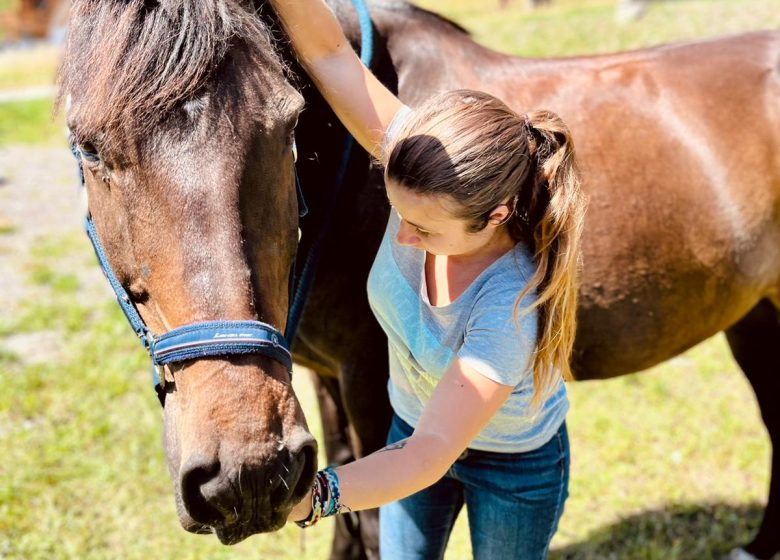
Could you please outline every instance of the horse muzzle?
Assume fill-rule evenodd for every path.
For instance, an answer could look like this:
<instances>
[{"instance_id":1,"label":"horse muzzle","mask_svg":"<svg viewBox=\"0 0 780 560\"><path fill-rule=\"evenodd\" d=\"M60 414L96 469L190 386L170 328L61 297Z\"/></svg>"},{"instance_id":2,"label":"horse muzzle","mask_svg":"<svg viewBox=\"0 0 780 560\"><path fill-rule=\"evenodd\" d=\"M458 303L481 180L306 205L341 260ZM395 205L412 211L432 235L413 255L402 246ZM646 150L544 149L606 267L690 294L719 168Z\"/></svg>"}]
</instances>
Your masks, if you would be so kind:
<instances>
[{"instance_id":1,"label":"horse muzzle","mask_svg":"<svg viewBox=\"0 0 780 560\"><path fill-rule=\"evenodd\" d=\"M235 544L254 534L279 530L285 523L290 510L305 496L312 483L316 469L317 444L311 434L301 428L277 446L276 453L255 465L245 460L241 463L232 462L224 463L217 456L208 457L202 454L192 454L181 467L178 490L181 498L180 518L185 529L197 533L215 532L223 544Z\"/></svg>"}]
</instances>

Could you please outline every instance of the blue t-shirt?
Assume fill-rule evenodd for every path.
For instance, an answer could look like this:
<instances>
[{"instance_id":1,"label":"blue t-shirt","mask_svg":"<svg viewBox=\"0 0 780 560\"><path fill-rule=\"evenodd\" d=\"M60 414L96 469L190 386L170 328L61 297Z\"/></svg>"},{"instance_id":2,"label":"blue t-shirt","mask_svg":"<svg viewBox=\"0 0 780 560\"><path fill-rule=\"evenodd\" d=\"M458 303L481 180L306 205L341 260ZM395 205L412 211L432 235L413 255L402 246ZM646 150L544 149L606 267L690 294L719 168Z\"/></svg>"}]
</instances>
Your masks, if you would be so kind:
<instances>
[{"instance_id":1,"label":"blue t-shirt","mask_svg":"<svg viewBox=\"0 0 780 560\"><path fill-rule=\"evenodd\" d=\"M432 306L428 300L425 282L425 251L398 244L395 239L401 221L393 211L368 279L368 297L373 312L388 337L390 379L388 385L391 405L396 413L411 426L415 426L434 389L455 358L460 359L484 376L499 383L516 388L487 425L468 446L473 449L508 453L533 450L544 444L557 432L569 407L565 385L563 381L534 414L530 405L533 394L532 360L537 338L537 313L533 312L519 316L515 311L516 299L536 269L527 247L518 244L490 265L448 306ZM398 129L397 120L409 112L404 108L388 130L388 134ZM536 295L532 291L521 303L520 309L528 305Z\"/></svg>"}]
</instances>

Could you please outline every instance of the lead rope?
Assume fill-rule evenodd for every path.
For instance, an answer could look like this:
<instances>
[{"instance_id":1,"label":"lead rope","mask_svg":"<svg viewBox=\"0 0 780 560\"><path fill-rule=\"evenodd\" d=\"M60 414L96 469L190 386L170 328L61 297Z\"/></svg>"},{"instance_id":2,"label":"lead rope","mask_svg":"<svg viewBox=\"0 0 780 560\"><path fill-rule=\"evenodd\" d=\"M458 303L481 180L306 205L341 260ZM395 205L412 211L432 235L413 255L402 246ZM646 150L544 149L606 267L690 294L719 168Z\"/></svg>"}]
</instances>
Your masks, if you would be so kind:
<instances>
[{"instance_id":1,"label":"lead rope","mask_svg":"<svg viewBox=\"0 0 780 560\"><path fill-rule=\"evenodd\" d=\"M325 222L318 236L310 248L289 308L285 337L292 346L294 342L303 309L311 287L314 272L321 253L322 244L330 228L355 142L353 136L347 132L345 145L335 181L334 190L329 209L325 217ZM360 59L363 64L370 69L373 61L373 28L369 12L364 0L351 0L357 12L361 34Z\"/></svg>"}]
</instances>

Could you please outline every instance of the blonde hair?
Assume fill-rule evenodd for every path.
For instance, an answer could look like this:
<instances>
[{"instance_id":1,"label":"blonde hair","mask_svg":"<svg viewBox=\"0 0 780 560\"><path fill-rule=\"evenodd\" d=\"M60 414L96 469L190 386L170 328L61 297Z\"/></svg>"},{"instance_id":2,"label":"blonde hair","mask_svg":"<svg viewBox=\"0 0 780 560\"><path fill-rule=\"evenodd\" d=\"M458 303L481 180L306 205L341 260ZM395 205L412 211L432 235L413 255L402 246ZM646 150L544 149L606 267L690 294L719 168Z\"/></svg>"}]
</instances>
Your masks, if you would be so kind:
<instances>
[{"instance_id":1,"label":"blonde hair","mask_svg":"<svg viewBox=\"0 0 780 560\"><path fill-rule=\"evenodd\" d=\"M561 119L550 111L536 111L520 116L498 99L486 93L469 90L456 90L437 95L415 110L388 147L385 171L387 178L418 193L449 196L458 203L456 217L467 221L469 231L476 232L485 228L492 212L499 205L509 203L511 214L505 224L508 232L515 241L524 243L532 250L536 271L515 301L515 317L538 310L538 336L533 361L534 394L532 401L535 408L557 388L561 378L571 379L570 359L575 336L580 240L586 203L580 189L571 134ZM535 301L518 313L520 302L532 291L536 292Z\"/></svg>"}]
</instances>

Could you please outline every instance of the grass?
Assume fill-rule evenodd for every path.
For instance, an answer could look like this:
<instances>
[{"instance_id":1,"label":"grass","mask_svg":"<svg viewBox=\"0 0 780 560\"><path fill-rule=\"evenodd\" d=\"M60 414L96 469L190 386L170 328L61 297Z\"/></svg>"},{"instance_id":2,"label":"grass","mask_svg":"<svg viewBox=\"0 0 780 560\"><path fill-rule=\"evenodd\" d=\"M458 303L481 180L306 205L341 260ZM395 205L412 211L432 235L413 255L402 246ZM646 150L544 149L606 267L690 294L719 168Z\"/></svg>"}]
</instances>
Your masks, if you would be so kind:
<instances>
[{"instance_id":1,"label":"grass","mask_svg":"<svg viewBox=\"0 0 780 560\"><path fill-rule=\"evenodd\" d=\"M60 53L59 48L49 45L42 45L23 49L0 51L0 92L4 91L36 86L50 86L54 84L55 75Z\"/></svg>"},{"instance_id":2,"label":"grass","mask_svg":"<svg viewBox=\"0 0 780 560\"><path fill-rule=\"evenodd\" d=\"M110 296L95 302L84 301L78 287L61 290L57 261L73 254L75 242L66 237L41 240L23 265L44 295L21 305L21 310L0 332L0 337L54 330L67 350L56 359L32 363L10 351L0 352L0 450L5 460L0 465L0 553L7 558L73 558L86 559L167 557L188 558L325 558L331 532L326 525L303 533L292 527L272 535L258 535L232 548L223 547L212 537L189 535L179 528L160 442L161 415L149 382L148 360ZM749 387L729 357L723 337L718 337L659 367L635 377L570 385L572 409L568 419L573 448L571 494L552 558L713 558L735 543L749 538L759 519L768 481L769 448ZM465 515L461 518L446 558L456 560L469 557ZM316 403L305 375L295 375L295 388L310 419L316 418Z\"/></svg>"},{"instance_id":3,"label":"grass","mask_svg":"<svg viewBox=\"0 0 780 560\"><path fill-rule=\"evenodd\" d=\"M524 0L514 0L506 10L498 9L498 0L479 2L471 0L418 0L417 4L443 14L464 25L479 42L501 51L523 56L559 56L609 52L644 47L666 42L700 38L760 29L777 29L780 25L780 2L776 0L742 0L738 3L727 0L672 0L651 2L647 13L639 21L623 24L617 23L614 16L616 2L612 0L552 0L550 5L531 11L526 8Z\"/></svg>"},{"instance_id":4,"label":"grass","mask_svg":"<svg viewBox=\"0 0 780 560\"><path fill-rule=\"evenodd\" d=\"M712 558L751 534L741 515L729 515L746 509L753 511L751 518L755 521L757 505L765 499L769 460L768 445L750 388L732 360L722 335L661 366L640 375L604 382L571 385L572 410L568 418L574 450L572 497L555 543L569 549L576 547L583 551L577 558L603 558L604 547L617 547L625 553L618 558ZM696 530L711 509L723 513L709 518L710 530ZM689 513L676 515L677 509ZM673 554L675 545L682 548Z\"/></svg>"},{"instance_id":5,"label":"grass","mask_svg":"<svg viewBox=\"0 0 780 560\"><path fill-rule=\"evenodd\" d=\"M12 144L53 144L62 142L64 122L62 115L52 116L52 98L19 101L0 101L0 146ZM53 86L56 69L59 60L60 52L58 48L46 45L20 50L0 51L0 92L20 91L32 87ZM0 14L4 7L0 2Z\"/></svg>"},{"instance_id":6,"label":"grass","mask_svg":"<svg viewBox=\"0 0 780 560\"><path fill-rule=\"evenodd\" d=\"M12 559L271 558L277 559L324 558L330 542L330 519L306 533L291 527L272 535L259 535L231 548L221 546L214 537L192 536L179 527L162 453L160 409L150 387L148 361L111 297L88 298L78 272L62 264L81 254L77 261L94 263L87 243L79 233L39 239L20 266L37 294L11 315L0 313L0 500L0 557ZM681 356L638 376L570 385L572 409L568 419L573 451L571 493L551 557L558 559L714 559L736 543L747 541L758 524L768 485L770 449L751 391L729 354L723 336L718 336ZM552 6L532 12L516 5L503 12L497 9L498 0L423 0L424 6L443 11L472 30L478 40L495 48L531 56L599 52L742 30L780 26L780 2L748 0L741 2L680 0L653 4L645 19L621 27L613 22L613 2L554 0ZM47 101L0 105L0 145L20 142L45 143L62 135L50 121ZM37 360L4 346L15 337L56 333L55 348L39 347ZM316 401L304 375L297 374L294 383L318 439ZM448 560L469 558L468 534L462 514L447 553ZM12 240L16 225L1 233ZM101 276L93 263L86 274ZM45 78L29 78L29 86Z\"/></svg>"},{"instance_id":7,"label":"grass","mask_svg":"<svg viewBox=\"0 0 780 560\"><path fill-rule=\"evenodd\" d=\"M0 146L24 144L29 145L49 145L62 144L64 136L64 121L62 115L52 118L52 99L38 99L36 100L0 103Z\"/></svg>"}]
</instances>

